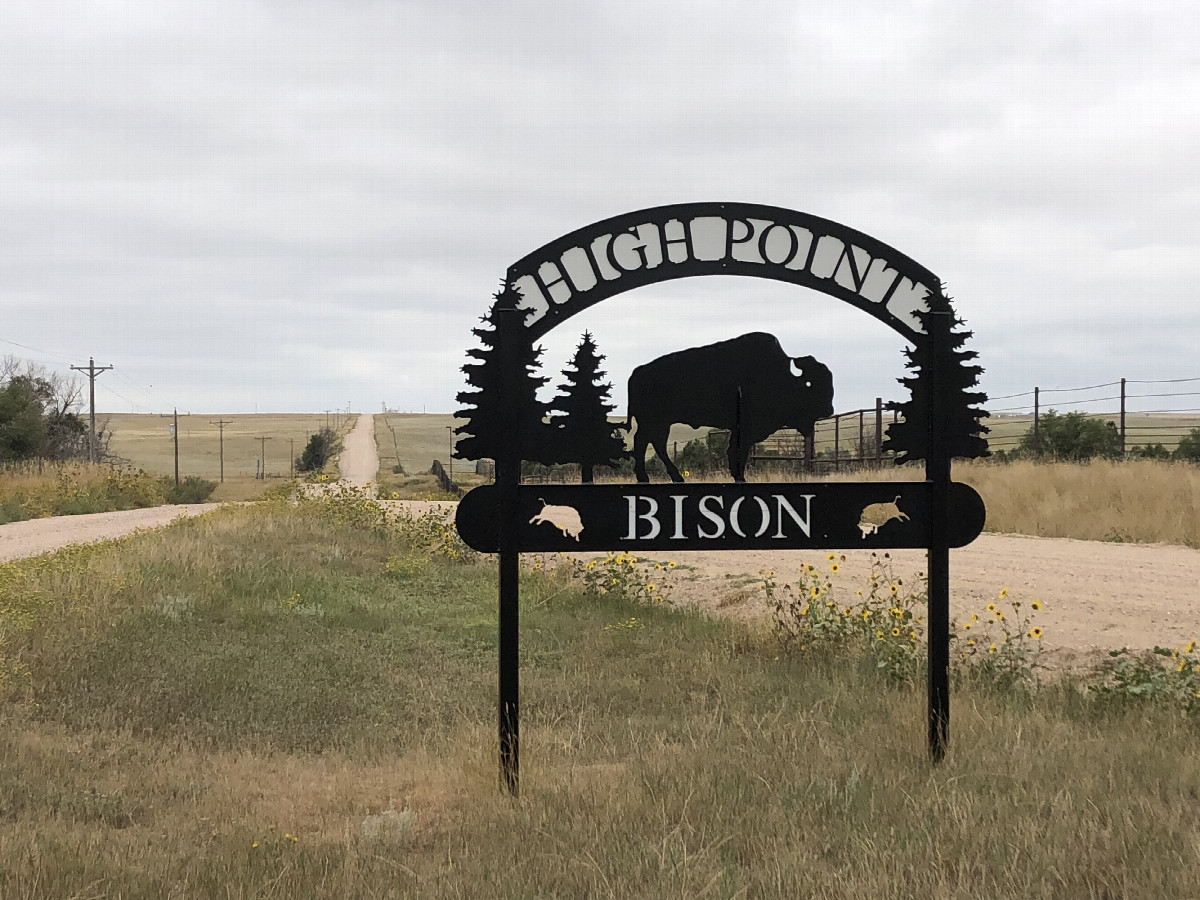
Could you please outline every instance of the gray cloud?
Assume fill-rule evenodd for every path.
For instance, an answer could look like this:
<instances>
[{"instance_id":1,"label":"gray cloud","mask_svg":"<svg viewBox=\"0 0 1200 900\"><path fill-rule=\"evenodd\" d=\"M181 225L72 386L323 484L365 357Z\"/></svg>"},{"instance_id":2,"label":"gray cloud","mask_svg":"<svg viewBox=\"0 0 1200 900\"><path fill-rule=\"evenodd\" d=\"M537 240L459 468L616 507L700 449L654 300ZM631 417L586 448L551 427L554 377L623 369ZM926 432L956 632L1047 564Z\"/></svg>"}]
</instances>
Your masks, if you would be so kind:
<instances>
[{"instance_id":1,"label":"gray cloud","mask_svg":"<svg viewBox=\"0 0 1200 900\"><path fill-rule=\"evenodd\" d=\"M941 274L970 325L992 394L1110 380L1198 376L1191 343L1200 189L1192 178L1200 129L1200 81L1190 12L1180 4L1008 4L994 7L932 2L896 4L671 3L223 3L7 4L0 21L0 338L50 352L41 358L59 369L92 355L123 373L110 381L112 408L240 410L355 407L452 410L471 330L508 264L562 233L619 212L671 202L736 199L792 207L844 222L892 244ZM629 368L657 353L762 326L832 364L843 409L895 394L901 345L874 322L825 298L770 284L690 282L618 297L547 337L546 371L556 377L584 326L596 332L619 394Z\"/></svg>"}]
</instances>

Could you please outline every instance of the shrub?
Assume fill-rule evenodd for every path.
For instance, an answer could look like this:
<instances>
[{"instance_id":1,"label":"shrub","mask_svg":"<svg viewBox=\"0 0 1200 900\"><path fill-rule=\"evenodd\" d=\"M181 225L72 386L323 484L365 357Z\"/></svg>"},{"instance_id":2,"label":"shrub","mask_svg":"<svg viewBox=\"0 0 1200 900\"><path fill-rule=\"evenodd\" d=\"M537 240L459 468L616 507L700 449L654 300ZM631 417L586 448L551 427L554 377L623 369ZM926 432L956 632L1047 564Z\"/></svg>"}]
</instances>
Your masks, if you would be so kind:
<instances>
[{"instance_id":1,"label":"shrub","mask_svg":"<svg viewBox=\"0 0 1200 900\"><path fill-rule=\"evenodd\" d=\"M195 476L187 476L178 485L170 478L165 476L161 479L163 486L167 504L192 504L205 502L218 486L216 482Z\"/></svg>"},{"instance_id":2,"label":"shrub","mask_svg":"<svg viewBox=\"0 0 1200 900\"><path fill-rule=\"evenodd\" d=\"M1111 421L1089 418L1081 412L1059 413L1052 409L1040 418L1037 434L1032 427L1021 439L1020 449L1025 452L1060 460L1080 461L1096 457L1115 458L1121 456L1121 437L1116 425Z\"/></svg>"},{"instance_id":3,"label":"shrub","mask_svg":"<svg viewBox=\"0 0 1200 900\"><path fill-rule=\"evenodd\" d=\"M319 471L324 468L332 458L339 454L343 448L342 440L332 428L323 428L311 436L303 452L296 460L296 471L301 472Z\"/></svg>"},{"instance_id":4,"label":"shrub","mask_svg":"<svg viewBox=\"0 0 1200 900\"><path fill-rule=\"evenodd\" d=\"M700 473L720 472L728 468L727 453L728 435L711 440L700 438L689 441L676 455L674 462L681 471L685 470Z\"/></svg>"},{"instance_id":5,"label":"shrub","mask_svg":"<svg viewBox=\"0 0 1200 900\"><path fill-rule=\"evenodd\" d=\"M1140 445L1134 446L1129 452L1129 458L1134 459L1168 460L1172 455L1161 442L1149 445L1142 446Z\"/></svg>"},{"instance_id":6,"label":"shrub","mask_svg":"<svg viewBox=\"0 0 1200 900\"><path fill-rule=\"evenodd\" d=\"M1181 439L1173 455L1174 459L1195 462L1200 462L1200 428L1194 428Z\"/></svg>"}]
</instances>

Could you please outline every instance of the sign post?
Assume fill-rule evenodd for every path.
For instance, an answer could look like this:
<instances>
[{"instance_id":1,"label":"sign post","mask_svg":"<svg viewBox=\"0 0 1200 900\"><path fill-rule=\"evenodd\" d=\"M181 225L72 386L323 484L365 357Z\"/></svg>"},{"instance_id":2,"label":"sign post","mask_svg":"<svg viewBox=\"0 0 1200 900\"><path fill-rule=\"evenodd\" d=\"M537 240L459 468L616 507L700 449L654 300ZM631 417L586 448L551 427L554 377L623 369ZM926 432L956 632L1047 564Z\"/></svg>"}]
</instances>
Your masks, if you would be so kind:
<instances>
[{"instance_id":1,"label":"sign post","mask_svg":"<svg viewBox=\"0 0 1200 900\"><path fill-rule=\"evenodd\" d=\"M518 515L518 490L521 474L521 449L520 416L501 417L500 445L496 460L497 512L494 519L499 527L496 549L499 553L499 661L498 716L501 774L506 788L515 797L519 792L519 552L516 531L501 524L515 521ZM522 314L515 306L498 307L496 321L500 364L500 400L502 409L518 403L517 377L519 366L517 352Z\"/></svg>"},{"instance_id":2,"label":"sign post","mask_svg":"<svg viewBox=\"0 0 1200 900\"><path fill-rule=\"evenodd\" d=\"M496 481L470 491L459 504L456 523L463 540L480 551L499 553L499 665L498 720L501 780L511 795L519 792L519 553L536 551L875 548L924 547L928 554L928 743L933 761L944 758L949 734L949 549L966 545L983 530L984 504L972 488L951 482L951 459L986 456L984 394L971 390L982 371L962 347L968 337L934 273L862 231L794 210L752 204L700 203L652 208L609 218L560 237L511 266L482 328L473 329L484 345L463 368L472 389L461 393L456 458L495 458ZM672 279L711 275L744 275L788 282L835 297L877 318L907 341L910 401L888 405L899 414L875 454L894 453L897 463L925 460L924 482L745 484L751 447L782 428L798 430L810 452L817 421L833 414L833 374L813 356L787 356L775 336L758 332L662 356L634 369L629 380L628 424L612 426L595 344L586 333L574 360L573 382L551 418L535 392L547 379L532 375L542 351L533 342L573 315L624 291ZM667 447L670 426L677 422L730 430L727 455L733 484L686 484ZM621 429L631 433L636 484L521 485L522 460L580 464L583 480L622 454ZM672 482L651 485L645 466L646 451L653 447Z\"/></svg>"}]
</instances>

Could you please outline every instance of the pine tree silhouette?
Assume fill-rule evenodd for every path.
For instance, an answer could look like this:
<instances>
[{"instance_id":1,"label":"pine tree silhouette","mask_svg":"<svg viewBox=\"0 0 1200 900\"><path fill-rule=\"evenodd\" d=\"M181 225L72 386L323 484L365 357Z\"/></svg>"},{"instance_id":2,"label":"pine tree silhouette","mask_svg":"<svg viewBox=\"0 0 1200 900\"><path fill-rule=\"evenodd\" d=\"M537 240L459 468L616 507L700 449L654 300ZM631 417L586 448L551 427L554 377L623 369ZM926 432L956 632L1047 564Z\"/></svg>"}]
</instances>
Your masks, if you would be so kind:
<instances>
[{"instance_id":1,"label":"pine tree silhouette","mask_svg":"<svg viewBox=\"0 0 1200 900\"><path fill-rule=\"evenodd\" d=\"M930 339L905 352L907 359L906 366L914 375L897 380L910 390L910 399L905 402L889 402L886 408L899 411L903 419L889 426L882 450L896 452L898 463L928 458L930 397L932 392L939 391L945 405L942 440L950 458L976 458L990 455L984 435L990 430L979 421L989 415L980 405L987 400L986 393L968 390L976 385L984 368L967 362L978 357L977 352L961 349L973 333L955 329L965 323L955 315L950 299L945 296L943 286L926 299L927 310L915 312ZM945 375L945 384L933 385L933 347L940 345L950 357L941 368Z\"/></svg>"},{"instance_id":2,"label":"pine tree silhouette","mask_svg":"<svg viewBox=\"0 0 1200 900\"><path fill-rule=\"evenodd\" d=\"M599 354L591 334L585 332L567 369L562 370L567 382L558 385L559 394L549 404L549 410L565 413L550 420L555 429L556 457L561 462L575 462L580 463L583 483L592 483L595 465L614 465L627 455L623 438L616 433L617 426L609 421L608 416L616 407L610 402L611 383L600 383L606 373L598 367L605 356Z\"/></svg>"},{"instance_id":3,"label":"pine tree silhouette","mask_svg":"<svg viewBox=\"0 0 1200 900\"><path fill-rule=\"evenodd\" d=\"M523 297L517 288L505 285L494 297L494 304L480 322L492 326L471 329L484 346L467 350L467 355L476 361L460 367L472 389L458 393L455 400L467 406L456 411L455 416L469 420L454 430L455 435L466 435L457 441L454 458L474 460L497 457L499 450L502 423L507 417L518 416L520 424L521 458L540 462L551 461L550 445L552 436L545 422L546 408L536 397L537 390L549 381L549 377L535 376L544 347L534 348L523 340L516 352L521 371L516 384L516 397L501 404L502 375L498 344L496 311L518 307Z\"/></svg>"}]
</instances>

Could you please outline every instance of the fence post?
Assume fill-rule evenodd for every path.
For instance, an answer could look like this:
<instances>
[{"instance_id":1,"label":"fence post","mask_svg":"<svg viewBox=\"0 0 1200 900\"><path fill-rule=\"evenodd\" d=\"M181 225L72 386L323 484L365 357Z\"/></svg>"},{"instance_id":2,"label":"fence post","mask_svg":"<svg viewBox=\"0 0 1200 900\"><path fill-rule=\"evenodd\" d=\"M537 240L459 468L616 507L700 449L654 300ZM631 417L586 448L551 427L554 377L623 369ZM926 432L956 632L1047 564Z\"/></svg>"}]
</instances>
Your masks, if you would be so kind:
<instances>
[{"instance_id":1,"label":"fence post","mask_svg":"<svg viewBox=\"0 0 1200 900\"><path fill-rule=\"evenodd\" d=\"M875 448L874 452L876 469L881 468L882 460L882 399L877 396L875 407Z\"/></svg>"},{"instance_id":2,"label":"fence post","mask_svg":"<svg viewBox=\"0 0 1200 900\"><path fill-rule=\"evenodd\" d=\"M1126 378L1122 377L1120 381L1120 429L1121 457L1124 458L1126 453Z\"/></svg>"},{"instance_id":3,"label":"fence post","mask_svg":"<svg viewBox=\"0 0 1200 900\"><path fill-rule=\"evenodd\" d=\"M858 448L857 459L860 469L865 460L864 445L864 410L860 409L858 412Z\"/></svg>"},{"instance_id":4,"label":"fence post","mask_svg":"<svg viewBox=\"0 0 1200 900\"><path fill-rule=\"evenodd\" d=\"M1035 386L1034 393L1033 441L1034 451L1035 457L1041 457L1041 448L1039 430L1039 425L1040 411L1039 407L1040 395L1040 388Z\"/></svg>"}]
</instances>

